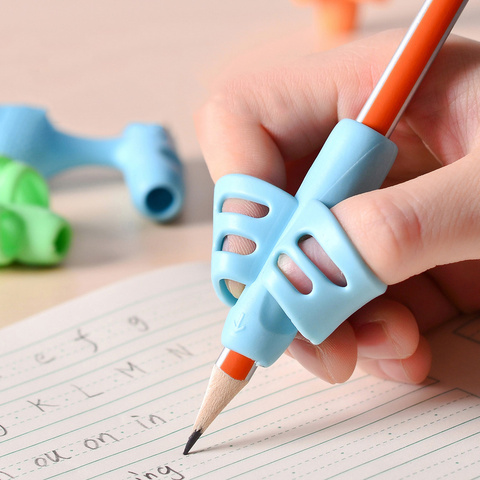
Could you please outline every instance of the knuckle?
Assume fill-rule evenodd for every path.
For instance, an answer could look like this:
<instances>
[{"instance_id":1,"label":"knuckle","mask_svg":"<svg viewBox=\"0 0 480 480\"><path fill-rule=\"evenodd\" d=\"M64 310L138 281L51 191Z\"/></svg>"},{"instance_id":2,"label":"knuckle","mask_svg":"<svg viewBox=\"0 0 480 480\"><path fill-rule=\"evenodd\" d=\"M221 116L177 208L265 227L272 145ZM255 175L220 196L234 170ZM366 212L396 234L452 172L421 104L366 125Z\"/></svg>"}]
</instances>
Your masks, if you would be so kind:
<instances>
[{"instance_id":1,"label":"knuckle","mask_svg":"<svg viewBox=\"0 0 480 480\"><path fill-rule=\"evenodd\" d=\"M424 250L424 240L418 205L414 199L404 196L401 201L396 197L386 194L373 196L363 205L361 226L363 238L366 240L369 259L367 261L374 271L382 272L382 278L389 277L387 283L395 283L391 280L402 278L406 267L406 261L414 261Z\"/></svg>"},{"instance_id":2,"label":"knuckle","mask_svg":"<svg viewBox=\"0 0 480 480\"><path fill-rule=\"evenodd\" d=\"M227 115L238 114L245 114L250 110L249 99L252 96L247 93L251 90L249 77L241 76L224 80L221 84L217 85L214 91L200 109L198 113L199 118L203 120L210 120Z\"/></svg>"}]
</instances>

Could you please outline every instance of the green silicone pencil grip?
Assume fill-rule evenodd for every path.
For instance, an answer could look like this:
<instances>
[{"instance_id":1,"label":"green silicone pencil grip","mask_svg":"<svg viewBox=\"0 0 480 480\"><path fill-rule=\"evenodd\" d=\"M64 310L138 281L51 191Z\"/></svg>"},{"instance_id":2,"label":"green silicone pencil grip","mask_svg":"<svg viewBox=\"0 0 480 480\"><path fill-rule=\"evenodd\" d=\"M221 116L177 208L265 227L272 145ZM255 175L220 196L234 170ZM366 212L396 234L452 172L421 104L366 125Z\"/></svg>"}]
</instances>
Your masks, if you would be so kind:
<instances>
[{"instance_id":1,"label":"green silicone pencil grip","mask_svg":"<svg viewBox=\"0 0 480 480\"><path fill-rule=\"evenodd\" d=\"M0 156L0 203L8 203L34 205L45 207L49 207L49 192L47 184L43 177L35 170L24 163L13 160L5 156Z\"/></svg>"},{"instance_id":2,"label":"green silicone pencil grip","mask_svg":"<svg viewBox=\"0 0 480 480\"><path fill-rule=\"evenodd\" d=\"M1 155L0 160L0 266L4 266L16 261L29 265L49 266L57 264L64 258L68 251L71 243L72 231L68 222L48 209L49 201L48 187L43 177L30 167Z\"/></svg>"},{"instance_id":3,"label":"green silicone pencil grip","mask_svg":"<svg viewBox=\"0 0 480 480\"><path fill-rule=\"evenodd\" d=\"M29 265L49 266L59 263L65 256L69 249L71 238L71 229L67 221L45 208L33 205L0 204L0 265L6 265L14 261Z\"/></svg>"}]
</instances>

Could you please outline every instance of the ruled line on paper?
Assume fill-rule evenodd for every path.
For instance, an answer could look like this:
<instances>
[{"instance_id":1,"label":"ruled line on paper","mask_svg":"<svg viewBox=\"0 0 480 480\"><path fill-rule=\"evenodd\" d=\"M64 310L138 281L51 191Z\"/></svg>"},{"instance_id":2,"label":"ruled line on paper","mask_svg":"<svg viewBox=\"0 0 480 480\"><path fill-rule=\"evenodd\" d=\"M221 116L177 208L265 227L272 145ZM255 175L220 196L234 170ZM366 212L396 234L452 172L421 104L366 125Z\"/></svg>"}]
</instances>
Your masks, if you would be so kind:
<instances>
[{"instance_id":1,"label":"ruled line on paper","mask_svg":"<svg viewBox=\"0 0 480 480\"><path fill-rule=\"evenodd\" d=\"M470 319L460 326L454 330L454 333L464 338L476 343L480 344L480 318L476 317Z\"/></svg>"},{"instance_id":2,"label":"ruled line on paper","mask_svg":"<svg viewBox=\"0 0 480 480\"><path fill-rule=\"evenodd\" d=\"M29 445L29 448L34 447L46 441L50 441L75 432L82 428L91 427L98 423L103 422L124 414L137 408L142 407L159 400L170 394L170 393L153 398L143 403L137 404L107 417L103 417L95 421L69 431L62 431L62 433L56 436L48 438L42 438L42 440L36 443ZM84 412L51 423L9 439L10 441L27 435L36 434L41 430L45 428L54 426L84 414ZM104 404L99 405L88 410L88 412L92 412L100 408L111 405L117 402L122 402L134 394L141 393L141 390L130 393ZM172 393L177 394L188 388L197 384L205 384L209 377L204 377L199 380L195 384L180 388ZM18 453L20 451L24 451L23 447L20 449L2 454L2 459L12 454ZM211 365L210 362L195 368L195 370L203 368ZM163 382L158 382L158 383L145 388L144 390L150 389L161 384Z\"/></svg>"},{"instance_id":3,"label":"ruled line on paper","mask_svg":"<svg viewBox=\"0 0 480 480\"><path fill-rule=\"evenodd\" d=\"M380 471L373 475L366 478L374 478L392 471L397 470L401 467L407 465L410 467L409 469L411 473L404 477L399 477L398 480L402 480L416 475L418 472L411 469L412 464L418 460L437 453L444 451L444 450L459 444L459 443L464 441L473 439L475 437L480 438L480 432L476 432L471 434L464 437L460 440L455 441L434 449L427 453L419 456L411 458L407 461L385 470ZM452 428L458 428L470 422L471 421L467 421L457 425ZM470 449L470 452L480 449L480 444L477 444L474 448ZM433 434L431 437L423 439L425 440L429 440L435 437ZM423 470L428 470L432 467L430 465ZM472 420L479 420L480 418L479 416ZM454 457L445 459L448 461ZM439 462L439 465L443 463L444 462ZM480 462L480 456L478 462L476 463Z\"/></svg>"},{"instance_id":4,"label":"ruled line on paper","mask_svg":"<svg viewBox=\"0 0 480 480\"><path fill-rule=\"evenodd\" d=\"M302 441L313 435L319 435L326 430L331 429L341 424L347 423L351 423L355 424L356 419L387 405L400 399L411 395L432 385L432 384L421 386L414 390L405 393L393 399L361 412L356 415L344 419L314 431L305 435L300 435L292 440L275 446L270 448L265 452L255 454L250 457L241 459L228 466L238 463L243 463L244 461L259 455L263 455L267 452L271 452L277 449L291 446L295 443ZM304 453L313 448L320 447L323 443L332 442L332 437L324 442L315 443L307 448L287 454L281 455L284 458L294 457L300 453ZM367 425L360 425L347 432L349 434L366 426ZM273 409L260 412L257 416L272 413ZM239 477L247 473L251 473L255 470L248 470L238 475L230 478ZM287 404L280 406L282 407L296 403L299 400L295 399ZM214 472L210 471L195 478L200 478ZM343 385L339 385L329 388L329 394L335 387L339 388ZM339 435L333 438L333 440L339 439L344 435ZM394 413L387 415L384 419L399 412L395 411ZM276 463L275 461L264 463L267 465ZM360 377L357 381L368 377ZM373 424L377 423L377 420L370 423ZM222 467L214 471L221 471ZM247 419L252 420L254 416ZM237 424L244 423L245 420ZM312 392L311 396L316 395ZM312 412L314 418L315 412ZM301 397L304 399L309 397Z\"/></svg>"},{"instance_id":5,"label":"ruled line on paper","mask_svg":"<svg viewBox=\"0 0 480 480\"><path fill-rule=\"evenodd\" d=\"M241 421L231 425L226 428L241 428L243 424L247 421L251 421L263 416L268 416L272 413L279 408L283 408L290 405L295 403L298 400L290 400L289 402L282 404L274 409L268 409L265 411L259 412L254 415L244 419ZM135 463L147 460L152 457L151 455L146 457L140 458L134 462L128 464L124 464L118 467L107 472L103 472L102 475L114 472L120 470L129 466ZM168 453L175 450L180 451L184 444L180 444L167 450L158 453ZM299 385L290 385L279 392L275 392L275 395L281 394L283 390L284 391L289 390L293 390ZM251 405L252 402L248 402L248 404L241 404L235 407L232 411L238 409ZM258 400L255 401L260 403L265 400L270 396L268 395L256 399ZM310 378L304 382L312 383L316 379ZM211 470L208 474L214 473L218 470ZM205 475L196 475L195 478L200 478ZM118 452L112 455L115 456L119 454L126 452ZM241 463L249 459L248 458L238 461ZM311 394L311 396L318 395L318 392L316 392ZM100 475L93 477L88 477L91 479L98 478ZM355 418L351 418L343 421L351 421ZM71 470L63 473L71 473L75 470ZM151 440L153 441L147 443L153 443L157 440ZM185 435L187 435L189 431L185 431ZM365 380L365 376L360 378ZM144 446L147 444L142 444L140 446ZM267 452L264 452L260 455L263 455ZM370 386L365 388L371 388L371 384ZM411 392L408 393L404 395L410 394ZM177 431L173 433L179 433ZM188 469L184 470L188 472ZM423 388L422 386L418 389ZM54 477L48 477L51 478L56 478ZM334 386L330 388L335 388ZM180 430L185 430L184 428Z\"/></svg>"},{"instance_id":6,"label":"ruled line on paper","mask_svg":"<svg viewBox=\"0 0 480 480\"><path fill-rule=\"evenodd\" d=\"M477 421L480 417L474 417L429 435L425 435L420 440L409 443L408 441L399 447L385 451L380 449L385 447L386 440L380 443L372 441L367 443L369 448L376 447L381 451L380 455L376 456L365 462L358 462L353 467L344 469L333 475L328 473L328 468L338 462L346 461L354 452L344 451L345 455L339 455L333 463L322 462L321 467L308 469L308 474L312 475L321 473L322 477L326 479L342 477L349 479L353 475L357 478L370 478L363 470L359 472L359 468L370 465L375 468L377 462L385 462L389 457L423 442L429 444L438 445L438 437L443 436L454 429L463 427L470 422ZM337 442L345 438L350 438L350 441L358 444L367 437L352 437L352 433L358 433L370 427L380 425L379 431L375 431L373 435L386 431L385 427L381 427L387 420L392 419L387 428L392 431L396 428L395 417L401 416L403 425L419 417L404 415L420 406L426 405L448 394L461 392L457 388L448 392L444 392L431 398L424 400L385 417L380 417L370 424L362 425L357 429L320 443L309 446L306 450L310 451L315 448L320 447L321 456L326 458L332 452L324 447L334 442L335 448L343 448L347 450L346 446ZM421 416L443 408L449 412L442 418L438 418L435 423L439 424L453 415L450 409L451 402L447 401L442 405L436 406L430 410L426 409L421 410ZM460 410L467 411L471 409L474 413L480 404L477 397L468 394L456 398L453 403L467 399L477 399L472 403L467 407ZM299 452L294 452L291 456L293 457L291 462L297 469L302 465L294 461ZM312 452L307 457L312 464L319 455ZM283 471L277 470L261 478L265 479L270 478ZM359 444L356 453L365 452ZM397 471L397 464L386 471ZM394 435L387 440L391 442L397 440ZM410 437L404 433L402 438L409 439ZM242 477L242 473L233 478ZM302 478L302 474L294 478ZM271 462L272 466L277 462ZM379 475L383 472L379 471Z\"/></svg>"},{"instance_id":7,"label":"ruled line on paper","mask_svg":"<svg viewBox=\"0 0 480 480\"><path fill-rule=\"evenodd\" d=\"M108 366L111 366L129 358L140 352L144 352L146 350L138 350L136 351L128 351L128 353L123 356L114 358L114 359L95 368L77 375L61 382L54 384L50 384L44 388L32 391L22 396L14 398L6 402L0 403L0 408L14 401L17 401L26 397L26 396L37 395L44 391L67 383L100 370ZM24 383L29 383L30 381L42 379L48 376L57 374L63 370L84 364L87 360L94 360L90 358L81 360L74 364L63 367L53 372L49 372L42 376L34 378ZM98 352L94 359L97 360L100 355L109 355L117 349L142 341L142 338L136 338L122 345L117 346L102 352ZM174 337L168 339L162 342L151 345L148 350L156 348L167 343L185 338L185 334L179 334ZM205 329L219 324L218 319L210 324L193 329L188 334L195 334ZM11 392L12 389L19 386L23 386L23 384L7 388L5 390ZM156 332L151 333L161 333L161 328ZM207 315L211 313L213 312L207 312ZM194 318L190 318L188 321L192 320Z\"/></svg>"},{"instance_id":8,"label":"ruled line on paper","mask_svg":"<svg viewBox=\"0 0 480 480\"><path fill-rule=\"evenodd\" d=\"M109 470L108 472L105 471L100 474L93 477L89 477L89 480L91 480L107 473L111 473L125 468L135 463L147 460L155 455L150 455L150 456L139 458L134 462L119 466L117 468ZM181 451L185 444L181 443L161 452L162 453L168 453L171 451ZM186 437L188 434L191 426L189 425L171 433L176 434L179 432L184 432ZM283 391L293 389L299 385L297 384L295 385L290 385L282 390ZM158 441L155 439L138 446L141 447ZM237 408L243 407L247 404L242 404L236 407ZM206 378L201 380L204 384L208 379ZM114 456L121 453L126 453L124 452L118 452L112 455ZM98 461L103 460L108 457L104 457ZM72 473L70 471L62 473ZM48 477L51 478L56 478L54 477ZM239 422L240 424L244 422ZM311 381L311 379L307 381ZM191 386L185 387L187 388Z\"/></svg>"},{"instance_id":9,"label":"ruled line on paper","mask_svg":"<svg viewBox=\"0 0 480 480\"><path fill-rule=\"evenodd\" d=\"M178 389L157 397L152 398L145 402L134 406L110 416L104 417L96 421L73 430L67 431L63 431L61 435L49 438L45 438L41 441L49 441L60 437L70 433L73 433L81 428L92 426L100 422L104 422L110 419L123 414L129 411L146 405L162 399L170 395L176 395L199 384L206 385L209 376L205 376L191 384L185 385ZM13 437L8 440L10 440L31 434L36 434L42 429L56 425L62 422L65 422L86 413L88 414L106 406L109 406L117 402L122 402L132 396L147 390L160 386L164 382L171 379L167 378L139 390L134 391L103 404L98 405L85 412L81 412L71 417L67 417L52 423L24 433L17 437ZM204 369L210 369L212 363L210 362L194 367L192 371ZM294 384L289 384L284 390L292 389L303 383L312 381L314 379L310 379ZM17 453L21 450L17 450L7 453L2 453L2 459L12 454ZM30 448L39 444L40 443L29 445Z\"/></svg>"},{"instance_id":10,"label":"ruled line on paper","mask_svg":"<svg viewBox=\"0 0 480 480\"><path fill-rule=\"evenodd\" d=\"M97 463L106 459L111 458L124 454L127 450L122 451L118 451L111 455L107 455L96 461L90 462L83 465L79 467L69 470L67 470L58 475L53 476L47 478L54 478L60 475L71 473L77 471L81 468ZM182 431L186 437L190 425L177 430L162 436L163 439L167 437ZM167 453L173 450L181 451L182 443L173 447L162 451L162 453ZM157 438L147 442L141 443L135 446L134 448L140 448L158 441ZM283 390L291 390L295 388L298 384L296 385L289 385ZM182 387L179 391L185 390L191 388L193 385L189 385ZM129 465L127 464L110 471L115 471ZM207 376L200 381L205 384L208 379ZM136 461L146 460L152 456L142 458ZM169 392L166 396L178 393L179 392ZM103 422L108 419L103 418L99 421ZM70 432L64 432L63 436L67 433L74 433L74 431ZM104 474L110 472L102 472L102 476ZM128 451L132 451L132 448L129 448ZM36 445L31 445L30 448ZM135 407L133 408L138 408L138 405ZM84 428L85 426L79 427ZM212 364L207 364L210 366ZM12 465L7 465L8 467ZM61 446L58 448L62 448ZM311 381L312 379L308 380Z\"/></svg>"},{"instance_id":11,"label":"ruled line on paper","mask_svg":"<svg viewBox=\"0 0 480 480\"><path fill-rule=\"evenodd\" d=\"M8 330L33 347L19 351L8 360L22 359L12 379L18 385L3 392L0 408L0 479L37 480L72 478L112 480L143 480L167 477L165 471L177 472L169 477L189 480L217 475L226 478L302 479L307 478L373 478L431 479L439 476L439 467L457 474L476 471L480 444L479 398L462 386L431 378L423 385L409 385L385 381L356 371L348 383L331 386L313 377L291 359L284 358L268 369L260 369L248 386L217 419L196 446L192 455L185 457L182 452L203 394L211 367L219 350L218 338L226 309L218 302L211 289L208 266L172 268L119 286L57 309L33 322ZM58 357L58 365L46 364L25 370L35 352L63 342L79 329L84 336L90 332L90 326L101 332L102 342L95 348L96 337L78 339L83 349L70 356ZM56 401L65 395L83 394L69 384L84 388L84 399L54 410ZM45 343L33 343L28 336L30 327L37 333L45 334ZM475 343L463 341L471 346L462 350L462 358L475 353ZM17 411L18 420L10 415Z\"/></svg>"},{"instance_id":12,"label":"ruled line on paper","mask_svg":"<svg viewBox=\"0 0 480 480\"><path fill-rule=\"evenodd\" d=\"M53 423L55 424L67 421L71 418L79 416L92 410L102 408L112 403L118 402L122 402L132 395L158 386L176 378L177 374L170 377L164 377L162 380L146 385L142 388L113 398L111 402L107 402L103 401L99 404L93 407L85 405L83 408L80 400L78 401L79 407L84 409L82 411L78 411ZM45 417L45 412L39 412L37 408L32 410L36 410L36 416L31 415L24 418L20 421L10 422L11 428L30 421L36 418ZM69 402L56 406L56 408L49 408L47 413L49 418L62 410L66 411L71 410L73 404ZM19 413L17 409L12 411L4 411L2 417L4 421L11 416ZM199 368L209 368L212 362L208 361L199 367L195 366L191 371L195 371ZM10 436L9 440L12 441L20 436L30 433L25 431L22 435ZM38 398L33 394L27 394L19 398ZM52 423L44 423L38 429L48 428ZM112 391L105 388L101 393L111 393ZM7 403L15 405L14 400L19 400L16 398ZM70 386L74 380L73 378L66 383ZM70 390L61 394L67 395L71 394ZM163 367L163 370L168 371L168 365ZM122 388L121 383L118 388ZM41 400L47 402L51 400ZM56 383L54 387L59 386ZM84 384L88 387L88 383ZM154 373L159 373L159 371Z\"/></svg>"},{"instance_id":13,"label":"ruled line on paper","mask_svg":"<svg viewBox=\"0 0 480 480\"><path fill-rule=\"evenodd\" d=\"M169 328L176 328L183 323L187 323L194 320L197 320L203 316L219 312L225 311L225 307L217 305L216 307L208 311L203 312L199 314L198 311L196 314L184 319L174 325L161 326L154 330L148 331L151 333L162 333ZM137 342L142 340L141 336L138 337L129 339L129 340L121 344L114 345L97 353L101 355L108 355L109 353L117 348L122 348L127 346L131 343ZM81 359L74 363L63 365L61 369L51 370L42 376L53 375L64 369L78 365L86 359ZM115 309L114 312L118 313L134 304L137 306L145 301L138 301L121 308ZM61 335L70 333L74 330L78 330L78 323L70 328L62 331ZM2 393L13 388L23 385L24 382L16 385L9 385L0 391ZM97 322L103 318L107 317L108 313L88 321L97 321ZM26 347L17 349L17 353L31 348L27 345ZM47 341L47 338L36 342L38 344ZM37 377L32 377L26 382L36 380ZM4 377L2 383L6 381L10 377ZM2 364L2 368L6 368L6 364ZM40 368L42 365L38 363L37 368ZM153 299L150 296L148 300ZM156 296L161 298L161 295ZM52 337L52 334L48 339ZM0 404L1 407L4 404Z\"/></svg>"},{"instance_id":14,"label":"ruled line on paper","mask_svg":"<svg viewBox=\"0 0 480 480\"><path fill-rule=\"evenodd\" d=\"M72 325L65 329L57 331L49 336L40 339L23 345L20 347L13 350L2 353L0 353L0 361L6 356L28 349L38 344L67 333L71 330L76 328L80 328L92 322L100 320L108 316L123 310L137 305L149 300L159 299L172 293L173 292L185 290L195 286L199 286L205 288L206 286L204 281L197 281L190 283L186 283L182 286L173 288L170 290L165 290L141 299L136 299L133 301L115 308L96 316L83 320Z\"/></svg>"}]
</instances>

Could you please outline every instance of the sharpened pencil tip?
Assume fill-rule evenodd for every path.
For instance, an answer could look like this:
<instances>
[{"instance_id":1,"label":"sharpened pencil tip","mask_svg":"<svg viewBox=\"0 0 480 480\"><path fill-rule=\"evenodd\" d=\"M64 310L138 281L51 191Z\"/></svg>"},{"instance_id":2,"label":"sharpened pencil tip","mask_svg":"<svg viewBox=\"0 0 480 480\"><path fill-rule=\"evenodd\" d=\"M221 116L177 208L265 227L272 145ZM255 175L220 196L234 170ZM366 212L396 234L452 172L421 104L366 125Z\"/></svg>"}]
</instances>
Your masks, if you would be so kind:
<instances>
[{"instance_id":1,"label":"sharpened pencil tip","mask_svg":"<svg viewBox=\"0 0 480 480\"><path fill-rule=\"evenodd\" d=\"M190 452L191 449L203 433L203 431L201 430L194 430L192 434L190 436L186 444L183 454L186 455Z\"/></svg>"}]
</instances>

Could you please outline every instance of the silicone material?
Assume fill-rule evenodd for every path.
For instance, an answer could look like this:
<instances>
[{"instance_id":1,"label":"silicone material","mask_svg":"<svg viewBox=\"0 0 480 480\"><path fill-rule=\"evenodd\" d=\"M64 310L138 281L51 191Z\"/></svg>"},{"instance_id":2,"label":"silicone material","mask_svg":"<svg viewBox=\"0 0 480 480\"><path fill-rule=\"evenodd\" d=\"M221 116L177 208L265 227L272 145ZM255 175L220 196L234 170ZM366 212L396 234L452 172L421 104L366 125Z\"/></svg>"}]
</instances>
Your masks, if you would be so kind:
<instances>
[{"instance_id":1,"label":"silicone material","mask_svg":"<svg viewBox=\"0 0 480 480\"><path fill-rule=\"evenodd\" d=\"M13 262L17 257L22 245L25 234L25 228L21 218L13 212L0 204L0 266L4 266Z\"/></svg>"},{"instance_id":2,"label":"silicone material","mask_svg":"<svg viewBox=\"0 0 480 480\"><path fill-rule=\"evenodd\" d=\"M158 221L169 221L178 214L183 204L184 196L183 169L175 151L171 137L163 127L158 125L132 124L125 129L122 137L113 139L86 139L68 135L57 130L48 119L44 110L25 106L2 106L0 110L0 153L16 158L28 163L46 177L52 176L64 170L82 165L100 165L113 167L122 171L135 205L144 215Z\"/></svg>"},{"instance_id":3,"label":"silicone material","mask_svg":"<svg viewBox=\"0 0 480 480\"><path fill-rule=\"evenodd\" d=\"M350 315L367 302L384 292L387 287L369 269L329 209L345 198L380 187L395 159L397 151L395 144L373 130L353 120L342 120L332 132L304 180L295 197L259 179L242 175L229 175L220 179L215 187L214 210L214 236L212 258L212 280L219 297L232 307L228 315L222 334L223 345L256 361L259 365L269 366L283 353L298 331L315 344L321 343ZM298 243L306 235L313 236L342 272L347 282L345 287L335 285L326 278L299 248ZM302 294L293 287L277 266L278 258L283 253L287 254L311 280L313 287L309 294ZM235 213L222 212L223 203L228 198L239 198L266 205L270 211L265 217L256 219ZM221 251L224 238L230 234L248 237L256 243L256 249L250 256ZM245 289L238 301L230 294L225 285L225 279L231 279L246 284Z\"/></svg>"},{"instance_id":4,"label":"silicone material","mask_svg":"<svg viewBox=\"0 0 480 480\"><path fill-rule=\"evenodd\" d=\"M63 259L68 251L71 240L71 229L68 223L62 218L45 208L33 205L0 204L0 265L6 265L14 261L30 265L44 266L57 264Z\"/></svg>"},{"instance_id":5,"label":"silicone material","mask_svg":"<svg viewBox=\"0 0 480 480\"><path fill-rule=\"evenodd\" d=\"M16 261L32 265L54 265L64 258L69 249L71 237L71 229L68 223L62 218L48 210L49 199L48 188L43 177L30 167L20 162L14 161L6 157L0 157L0 267Z\"/></svg>"},{"instance_id":6,"label":"silicone material","mask_svg":"<svg viewBox=\"0 0 480 480\"><path fill-rule=\"evenodd\" d=\"M0 202L5 203L27 204L48 207L49 203L49 194L48 187L43 177L33 169L22 162L14 161L7 157L0 156Z\"/></svg>"}]
</instances>

